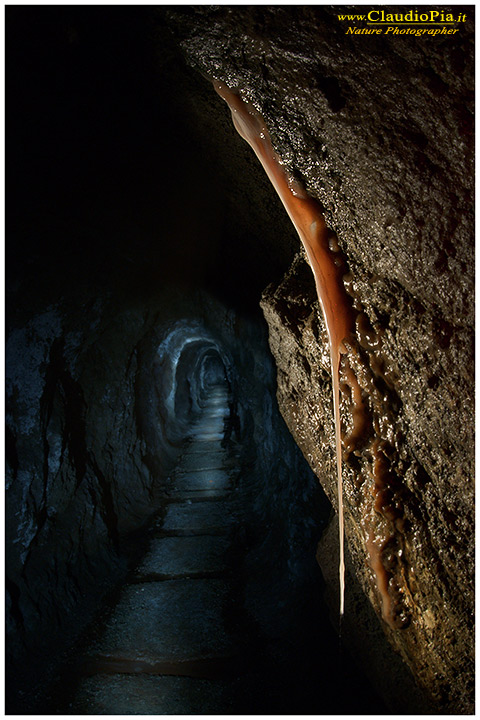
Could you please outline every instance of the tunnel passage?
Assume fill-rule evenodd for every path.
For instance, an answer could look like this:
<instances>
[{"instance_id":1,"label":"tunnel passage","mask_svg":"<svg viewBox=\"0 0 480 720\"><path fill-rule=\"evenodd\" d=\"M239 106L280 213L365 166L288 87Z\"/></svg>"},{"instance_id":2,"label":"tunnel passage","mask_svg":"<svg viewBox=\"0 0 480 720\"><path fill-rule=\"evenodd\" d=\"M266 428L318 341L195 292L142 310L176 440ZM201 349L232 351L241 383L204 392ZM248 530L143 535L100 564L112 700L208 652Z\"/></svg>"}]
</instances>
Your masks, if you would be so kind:
<instances>
[{"instance_id":1,"label":"tunnel passage","mask_svg":"<svg viewBox=\"0 0 480 720\"><path fill-rule=\"evenodd\" d=\"M275 405L272 361L258 337L258 325L251 325L249 343L223 326L208 330L202 320L180 319L155 333L155 349L148 393L161 408L163 440L179 451L175 463L163 480L147 521L130 541L139 544L134 561L105 604L100 615L67 656L58 680L53 682L42 701L42 711L58 714L145 714L331 712L385 707L347 654L340 665L331 662L339 642L329 623L320 572L314 557L320 527L325 525L332 509L290 437ZM339 702L338 686L347 676L352 693ZM262 374L250 373L252 356ZM317 653L320 641L325 652Z\"/></svg>"},{"instance_id":2,"label":"tunnel passage","mask_svg":"<svg viewBox=\"0 0 480 720\"><path fill-rule=\"evenodd\" d=\"M315 559L316 544L331 509L278 412L275 396L275 369L268 347L265 328L258 317L242 317L203 291L184 293L179 303L175 288L165 289L148 314L111 302L97 303L90 311L93 320L74 334L60 308L54 307L30 322L24 332L13 333L8 346L10 389L18 394L18 406L34 407L33 391L43 412L32 416L33 425L21 424L16 415L11 419L20 466L9 487L8 559L10 616L8 652L8 707L13 711L68 713L82 658L93 658L87 651L97 615L115 611L115 599L127 586L140 584L136 575L157 532L187 531L174 523L195 522L195 509L213 533L222 529L224 511L216 509L208 493L229 491L235 508L225 551L229 590L216 605L234 637L246 636L240 654L243 664L252 652L262 658L259 678L269 675L273 690L267 707L276 707L274 688L285 675L289 649L314 631L305 627L306 617L319 622L314 604L321 601L322 580ZM25 462L23 443L51 470L43 494L46 510L43 522L27 503L20 519L32 518L33 535L28 536L13 522L15 495L35 472L34 461ZM33 386L21 383L21 367L33 367L38 357L44 358ZM271 643L285 659L277 675L268 671ZM160 574L147 572L147 582L165 582L182 568L171 567ZM17 551L24 552L24 565L17 571ZM256 691L252 710L264 702ZM119 667L109 666L108 673L117 676ZM297 697L307 681L299 680ZM30 443L36 434L39 444Z\"/></svg>"},{"instance_id":3,"label":"tunnel passage","mask_svg":"<svg viewBox=\"0 0 480 720\"><path fill-rule=\"evenodd\" d=\"M231 393L231 387L234 380L232 359L226 349L203 329L200 325L179 321L174 328L160 344L157 352L156 373L158 373L165 412L164 420L167 438L174 444L184 440L193 421L201 413L209 393L213 386L224 386L227 400Z\"/></svg>"}]
</instances>

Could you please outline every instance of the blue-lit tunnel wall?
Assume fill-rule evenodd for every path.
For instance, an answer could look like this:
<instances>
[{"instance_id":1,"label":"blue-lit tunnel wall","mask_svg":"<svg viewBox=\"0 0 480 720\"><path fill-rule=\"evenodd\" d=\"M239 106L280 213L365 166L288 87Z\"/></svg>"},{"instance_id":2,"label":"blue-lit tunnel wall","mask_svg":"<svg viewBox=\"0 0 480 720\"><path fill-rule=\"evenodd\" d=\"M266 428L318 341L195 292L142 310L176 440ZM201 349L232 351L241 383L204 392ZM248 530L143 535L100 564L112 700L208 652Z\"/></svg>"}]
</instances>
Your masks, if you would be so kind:
<instances>
[{"instance_id":1,"label":"blue-lit tunnel wall","mask_svg":"<svg viewBox=\"0 0 480 720\"><path fill-rule=\"evenodd\" d=\"M183 442L192 423L200 413L210 385L223 381L231 385L235 377L235 369L230 353L198 322L179 321L162 341L158 348L154 364L154 371L158 379L159 407L163 409L161 421L164 436L173 447Z\"/></svg>"},{"instance_id":2,"label":"blue-lit tunnel wall","mask_svg":"<svg viewBox=\"0 0 480 720\"><path fill-rule=\"evenodd\" d=\"M244 498L243 521L249 541L245 556L246 601L257 620L270 627L279 596L293 607L315 571L315 546L329 511L316 481L280 417L275 398L275 368L269 352L266 330L260 319L243 317L203 291L183 293L180 301L174 289L165 288L147 310L120 307L114 300L94 303L79 323L57 303L12 334L7 346L7 396L9 401L8 432L10 436L7 500L7 536L8 668L10 689L32 686L32 674L43 680L39 668L48 671L81 633L115 583L120 581L136 558L134 538L162 508L164 490L213 386L223 384L228 396L228 413L235 413L234 439L240 489ZM287 609L281 615L288 622Z\"/></svg>"},{"instance_id":3,"label":"blue-lit tunnel wall","mask_svg":"<svg viewBox=\"0 0 480 720\"><path fill-rule=\"evenodd\" d=\"M230 437L238 445L246 534L245 577L255 591L251 611L269 625L279 594L299 593L315 562L315 545L328 509L319 509L319 486L289 434L276 406L275 372L259 303L263 287L282 276L298 247L274 193L242 144L231 145L232 129L209 83L188 70L165 28L157 27L153 44L150 12L141 9L109 12L100 8L18 9L10 12L6 46L9 57L9 209L7 227L6 533L7 687L14 711L28 712L49 676L98 611L105 597L136 560L138 536L162 505L162 494L212 385L224 377L229 399Z\"/></svg>"},{"instance_id":4,"label":"blue-lit tunnel wall","mask_svg":"<svg viewBox=\"0 0 480 720\"><path fill-rule=\"evenodd\" d=\"M148 9L12 8L7 36L9 111L9 209L7 225L6 535L7 687L14 711L28 712L54 669L100 608L103 600L137 559L137 538L162 505L162 495L212 384L225 380L229 401L230 437L236 444L244 500L245 554L245 596L253 617L270 627L279 596L297 598L315 565L315 546L329 508L321 505L319 485L286 428L276 406L275 368L268 349L267 330L259 306L262 289L283 275L299 246L293 231L285 223L282 206L240 140L232 145L232 127L209 82L188 70L167 29L154 25Z\"/></svg>"}]
</instances>

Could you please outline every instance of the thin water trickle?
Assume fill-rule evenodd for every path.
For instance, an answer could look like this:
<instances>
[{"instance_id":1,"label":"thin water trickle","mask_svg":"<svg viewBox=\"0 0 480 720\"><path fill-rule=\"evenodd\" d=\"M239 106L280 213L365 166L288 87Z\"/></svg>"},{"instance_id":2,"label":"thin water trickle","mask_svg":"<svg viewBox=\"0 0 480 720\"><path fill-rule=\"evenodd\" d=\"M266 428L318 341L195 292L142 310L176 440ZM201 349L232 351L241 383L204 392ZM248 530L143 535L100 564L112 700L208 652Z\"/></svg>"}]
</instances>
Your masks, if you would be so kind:
<instances>
[{"instance_id":1,"label":"thin water trickle","mask_svg":"<svg viewBox=\"0 0 480 720\"><path fill-rule=\"evenodd\" d=\"M340 606L339 610L340 620L340 629L344 612L345 580L344 549L344 523L343 500L342 462L341 451L340 415L339 400L339 368L340 356L338 351L331 350L331 357L332 380L335 429L336 460L337 476L337 485L339 516L339 575L340 597Z\"/></svg>"}]
</instances>

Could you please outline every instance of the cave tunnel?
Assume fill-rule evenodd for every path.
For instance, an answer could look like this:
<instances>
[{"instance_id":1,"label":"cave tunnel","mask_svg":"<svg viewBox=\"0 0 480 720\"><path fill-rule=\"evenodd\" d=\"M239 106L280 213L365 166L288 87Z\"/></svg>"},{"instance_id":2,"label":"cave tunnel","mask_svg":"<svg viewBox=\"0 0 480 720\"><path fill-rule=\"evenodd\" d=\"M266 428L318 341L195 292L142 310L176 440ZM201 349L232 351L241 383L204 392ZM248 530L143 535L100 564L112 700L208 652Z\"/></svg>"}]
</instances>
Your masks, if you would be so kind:
<instances>
[{"instance_id":1,"label":"cave tunnel","mask_svg":"<svg viewBox=\"0 0 480 720\"><path fill-rule=\"evenodd\" d=\"M6 8L6 333L6 709L9 714L325 714L468 713L472 703L471 484L460 492L458 478L472 458L470 384L472 363L469 195L471 7L461 40L443 39L427 47L428 38L367 41L361 47L339 30L335 8L192 6L10 6ZM261 107L285 167L318 200L330 227L330 247L346 256L345 282L356 313L357 348L341 379L343 432L355 441L344 446L346 534L346 611L339 640L338 540L328 345L310 268L282 204L250 148L235 132L228 109L212 88L211 77L247 90L248 99ZM356 392L384 435L372 439L355 425ZM361 495L364 477L375 478L367 510ZM366 81L376 60L376 91ZM445 127L460 143L446 142ZM382 338L383 355L372 358Z\"/></svg>"}]
</instances>

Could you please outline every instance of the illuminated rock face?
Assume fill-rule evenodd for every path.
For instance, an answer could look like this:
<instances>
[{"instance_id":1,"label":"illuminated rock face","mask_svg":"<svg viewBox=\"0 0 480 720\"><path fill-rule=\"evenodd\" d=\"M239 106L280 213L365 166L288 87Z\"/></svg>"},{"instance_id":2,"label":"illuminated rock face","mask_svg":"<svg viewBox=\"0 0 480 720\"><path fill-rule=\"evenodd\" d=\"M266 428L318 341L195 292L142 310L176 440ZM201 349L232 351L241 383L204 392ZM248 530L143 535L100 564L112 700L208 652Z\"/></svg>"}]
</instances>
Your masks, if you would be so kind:
<instances>
[{"instance_id":1,"label":"illuminated rock face","mask_svg":"<svg viewBox=\"0 0 480 720\"><path fill-rule=\"evenodd\" d=\"M383 621L386 634L434 702L448 712L471 712L473 665L473 431L472 114L472 17L462 26L455 40L444 36L435 44L426 38L382 37L381 41L348 36L333 9L323 8L213 8L168 14L190 63L229 87L239 88L263 115L277 153L298 182L323 205L325 217L350 271L344 280L357 317L355 334L343 367L342 419L344 432L346 527L352 570ZM268 287L261 302L270 330L270 345L278 367L278 399L285 421L335 506L334 441L327 336L315 298L313 280L303 257L299 257L282 283Z\"/></svg>"}]
</instances>

